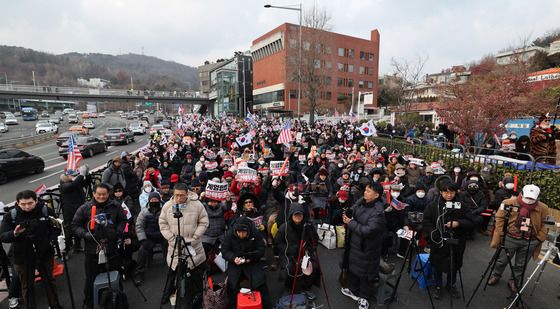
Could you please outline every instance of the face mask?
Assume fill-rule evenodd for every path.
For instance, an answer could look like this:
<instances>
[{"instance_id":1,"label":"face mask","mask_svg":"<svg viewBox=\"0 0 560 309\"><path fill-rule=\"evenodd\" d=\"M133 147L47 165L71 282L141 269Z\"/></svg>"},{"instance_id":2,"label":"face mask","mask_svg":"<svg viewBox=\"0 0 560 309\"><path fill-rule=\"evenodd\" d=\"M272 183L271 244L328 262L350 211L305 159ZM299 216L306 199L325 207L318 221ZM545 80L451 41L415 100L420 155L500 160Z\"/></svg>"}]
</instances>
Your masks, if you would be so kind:
<instances>
[{"instance_id":1,"label":"face mask","mask_svg":"<svg viewBox=\"0 0 560 309\"><path fill-rule=\"evenodd\" d=\"M168 163L164 163L163 165L164 167L168 167Z\"/></svg>"},{"instance_id":2,"label":"face mask","mask_svg":"<svg viewBox=\"0 0 560 309\"><path fill-rule=\"evenodd\" d=\"M404 176L405 175L405 171L401 170L397 170L396 172L395 170L395 174L400 177Z\"/></svg>"},{"instance_id":3,"label":"face mask","mask_svg":"<svg viewBox=\"0 0 560 309\"><path fill-rule=\"evenodd\" d=\"M374 176L373 179L373 181L377 182L380 178L380 176Z\"/></svg>"},{"instance_id":4,"label":"face mask","mask_svg":"<svg viewBox=\"0 0 560 309\"><path fill-rule=\"evenodd\" d=\"M526 204L533 204L537 201L536 200L528 198L522 197L522 202Z\"/></svg>"},{"instance_id":5,"label":"face mask","mask_svg":"<svg viewBox=\"0 0 560 309\"><path fill-rule=\"evenodd\" d=\"M200 157L200 161L203 162L206 160L202 157L201 159Z\"/></svg>"},{"instance_id":6,"label":"face mask","mask_svg":"<svg viewBox=\"0 0 560 309\"><path fill-rule=\"evenodd\" d=\"M144 188L144 190L147 194L148 193L152 191L152 187L148 186Z\"/></svg>"},{"instance_id":7,"label":"face mask","mask_svg":"<svg viewBox=\"0 0 560 309\"><path fill-rule=\"evenodd\" d=\"M160 202L150 202L149 205L150 207L155 208L159 208L160 206Z\"/></svg>"},{"instance_id":8,"label":"face mask","mask_svg":"<svg viewBox=\"0 0 560 309\"><path fill-rule=\"evenodd\" d=\"M340 168L342 168L344 165L341 163L339 163L338 166Z\"/></svg>"},{"instance_id":9,"label":"face mask","mask_svg":"<svg viewBox=\"0 0 560 309\"><path fill-rule=\"evenodd\" d=\"M509 190L512 190L514 188L514 184L512 183L507 183L506 185L505 183L505 188Z\"/></svg>"},{"instance_id":10,"label":"face mask","mask_svg":"<svg viewBox=\"0 0 560 309\"><path fill-rule=\"evenodd\" d=\"M425 197L426 193L422 191L418 191L417 193L416 191L416 196L421 199Z\"/></svg>"},{"instance_id":11,"label":"face mask","mask_svg":"<svg viewBox=\"0 0 560 309\"><path fill-rule=\"evenodd\" d=\"M357 171L358 174L362 174L363 170L359 169Z\"/></svg>"},{"instance_id":12,"label":"face mask","mask_svg":"<svg viewBox=\"0 0 560 309\"><path fill-rule=\"evenodd\" d=\"M455 167L454 172L457 173L461 172L461 169L460 168L456 168Z\"/></svg>"},{"instance_id":13,"label":"face mask","mask_svg":"<svg viewBox=\"0 0 560 309\"><path fill-rule=\"evenodd\" d=\"M337 134L338 139L339 138L342 138L342 134Z\"/></svg>"},{"instance_id":14,"label":"face mask","mask_svg":"<svg viewBox=\"0 0 560 309\"><path fill-rule=\"evenodd\" d=\"M400 196L400 192L391 192L391 196L394 198L398 198Z\"/></svg>"},{"instance_id":15,"label":"face mask","mask_svg":"<svg viewBox=\"0 0 560 309\"><path fill-rule=\"evenodd\" d=\"M472 180L477 181L480 180L476 177L472 177L468 180Z\"/></svg>"},{"instance_id":16,"label":"face mask","mask_svg":"<svg viewBox=\"0 0 560 309\"><path fill-rule=\"evenodd\" d=\"M539 126L543 129L547 129L550 128L550 124L545 124L543 123Z\"/></svg>"}]
</instances>

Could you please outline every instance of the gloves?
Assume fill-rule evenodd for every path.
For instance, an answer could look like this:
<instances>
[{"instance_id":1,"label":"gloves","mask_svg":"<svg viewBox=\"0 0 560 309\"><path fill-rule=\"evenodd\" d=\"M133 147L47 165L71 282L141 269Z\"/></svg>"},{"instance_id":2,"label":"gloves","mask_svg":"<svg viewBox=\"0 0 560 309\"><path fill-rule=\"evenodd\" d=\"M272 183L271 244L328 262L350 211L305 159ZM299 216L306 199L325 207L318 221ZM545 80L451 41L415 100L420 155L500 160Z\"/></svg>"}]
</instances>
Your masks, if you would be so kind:
<instances>
[{"instance_id":1,"label":"gloves","mask_svg":"<svg viewBox=\"0 0 560 309\"><path fill-rule=\"evenodd\" d=\"M387 208L386 207L384 211L387 212L387 213L392 211L392 207L390 204Z\"/></svg>"},{"instance_id":2,"label":"gloves","mask_svg":"<svg viewBox=\"0 0 560 309\"><path fill-rule=\"evenodd\" d=\"M260 232L263 232L265 230L265 226L262 224L261 224L257 227Z\"/></svg>"}]
</instances>

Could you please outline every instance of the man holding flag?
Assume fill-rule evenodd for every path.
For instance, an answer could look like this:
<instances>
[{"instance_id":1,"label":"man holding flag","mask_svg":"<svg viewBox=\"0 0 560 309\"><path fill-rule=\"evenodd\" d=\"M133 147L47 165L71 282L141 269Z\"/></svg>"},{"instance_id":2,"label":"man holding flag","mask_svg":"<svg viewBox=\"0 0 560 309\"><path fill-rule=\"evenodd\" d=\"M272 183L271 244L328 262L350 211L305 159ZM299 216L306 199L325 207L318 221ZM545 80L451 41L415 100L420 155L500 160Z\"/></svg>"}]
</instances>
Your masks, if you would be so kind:
<instances>
[{"instance_id":1,"label":"man holding flag","mask_svg":"<svg viewBox=\"0 0 560 309\"><path fill-rule=\"evenodd\" d=\"M291 127L290 120L287 120L284 124L281 131L277 141L277 144L288 144L292 142L293 140L293 136L291 131Z\"/></svg>"}]
</instances>

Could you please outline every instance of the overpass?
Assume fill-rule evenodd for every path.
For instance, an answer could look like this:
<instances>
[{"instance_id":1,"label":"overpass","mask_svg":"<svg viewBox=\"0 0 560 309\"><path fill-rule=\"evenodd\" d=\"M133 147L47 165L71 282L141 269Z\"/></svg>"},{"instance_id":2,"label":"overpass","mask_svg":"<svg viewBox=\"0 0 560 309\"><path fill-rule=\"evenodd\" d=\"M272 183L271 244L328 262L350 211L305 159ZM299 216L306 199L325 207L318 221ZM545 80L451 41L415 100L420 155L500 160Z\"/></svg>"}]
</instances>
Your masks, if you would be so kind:
<instances>
[{"instance_id":1,"label":"overpass","mask_svg":"<svg viewBox=\"0 0 560 309\"><path fill-rule=\"evenodd\" d=\"M201 105L201 111L206 110L210 112L213 110L213 101L204 96L192 91L185 92L136 90L116 89L73 87L42 86L5 84L0 86L0 99L29 99L46 100L69 101L98 102L132 102L132 103L149 101L164 104L164 103L173 104Z\"/></svg>"}]
</instances>

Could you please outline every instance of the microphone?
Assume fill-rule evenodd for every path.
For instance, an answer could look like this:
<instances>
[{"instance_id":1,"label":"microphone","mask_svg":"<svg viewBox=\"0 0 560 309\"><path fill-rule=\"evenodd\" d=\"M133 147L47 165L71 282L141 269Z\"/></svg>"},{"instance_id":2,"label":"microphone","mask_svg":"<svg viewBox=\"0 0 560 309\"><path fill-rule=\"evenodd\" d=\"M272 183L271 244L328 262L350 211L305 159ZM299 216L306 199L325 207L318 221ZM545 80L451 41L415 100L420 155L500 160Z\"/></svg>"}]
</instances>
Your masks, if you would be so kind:
<instances>
[{"instance_id":1,"label":"microphone","mask_svg":"<svg viewBox=\"0 0 560 309\"><path fill-rule=\"evenodd\" d=\"M90 230L94 230L95 226L96 207L96 205L93 205L91 211L90 226Z\"/></svg>"}]
</instances>

